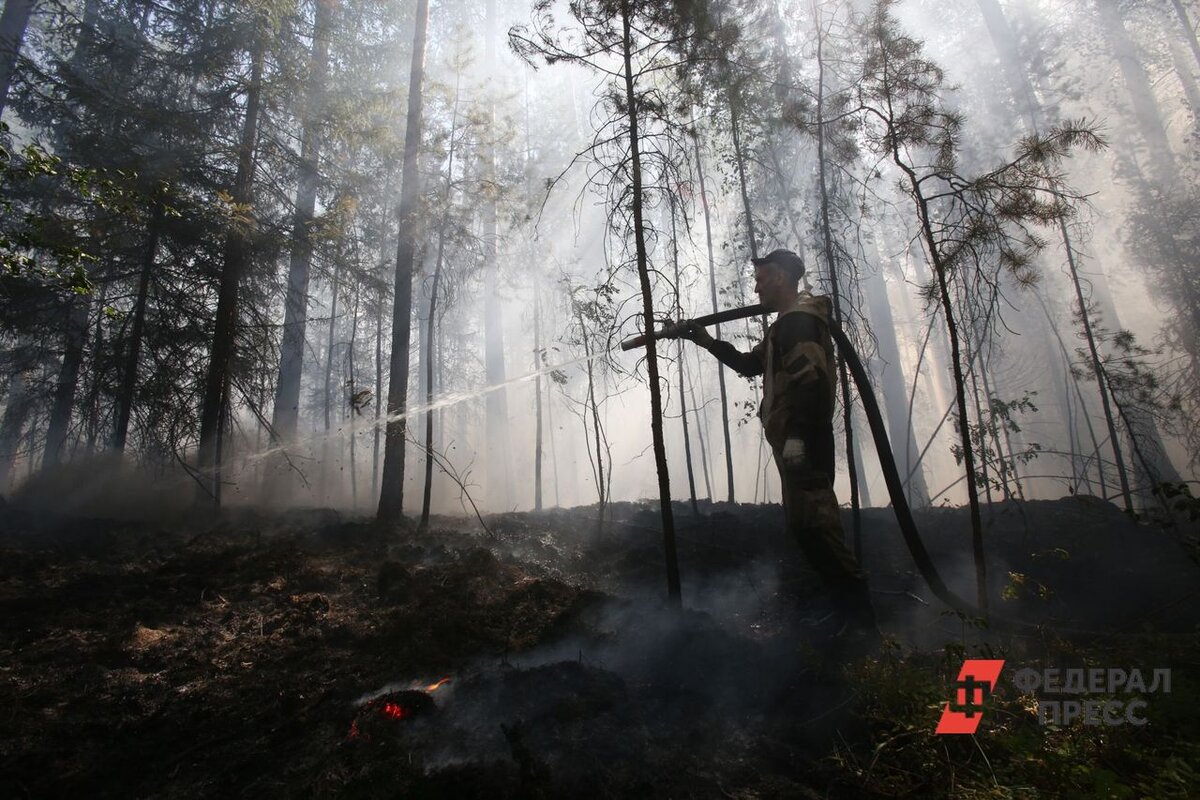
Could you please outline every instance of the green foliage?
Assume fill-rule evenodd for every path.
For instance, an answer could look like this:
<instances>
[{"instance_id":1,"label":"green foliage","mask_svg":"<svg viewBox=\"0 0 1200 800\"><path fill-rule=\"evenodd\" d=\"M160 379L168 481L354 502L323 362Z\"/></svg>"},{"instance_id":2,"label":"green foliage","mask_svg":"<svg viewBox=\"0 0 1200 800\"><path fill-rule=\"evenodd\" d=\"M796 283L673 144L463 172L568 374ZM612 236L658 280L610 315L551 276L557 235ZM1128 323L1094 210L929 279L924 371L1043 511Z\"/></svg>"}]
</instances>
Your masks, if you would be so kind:
<instances>
[{"instance_id":1,"label":"green foliage","mask_svg":"<svg viewBox=\"0 0 1200 800\"><path fill-rule=\"evenodd\" d=\"M130 214L137 193L127 188L132 176L119 172L114 177L103 171L70 164L35 143L27 144L14 154L0 141L0 234L0 303L43 293L65 296L92 293L94 287L88 269L99 259L99 238L88 223L99 214ZM8 131L0 122L0 136Z\"/></svg>"},{"instance_id":2,"label":"green foliage","mask_svg":"<svg viewBox=\"0 0 1200 800\"><path fill-rule=\"evenodd\" d=\"M1049 600L1054 594L1052 589L1039 582L1030 580L1028 576L1023 573L1012 571L1007 572L1008 582L1001 591L1001 598L1006 601L1013 601L1029 595L1035 595L1042 600Z\"/></svg>"},{"instance_id":3,"label":"green foliage","mask_svg":"<svg viewBox=\"0 0 1200 800\"><path fill-rule=\"evenodd\" d=\"M1011 479L1015 478L1017 464L1026 464L1037 458L1041 451L1041 445L1035 442L1026 443L1024 449L1010 453L999 445L1003 432L1016 434L1022 431L1018 421L1018 414L1037 413L1038 409L1033 401L1037 392L1027 392L1018 400L1006 401L994 396L990 398L988 406L982 409L982 420L970 425L970 438L978 457L978 464L991 467L992 471L978 470L976 479L982 484L986 480L994 490L1003 490ZM957 464L963 463L962 446L955 444L950 447Z\"/></svg>"},{"instance_id":4,"label":"green foliage","mask_svg":"<svg viewBox=\"0 0 1200 800\"><path fill-rule=\"evenodd\" d=\"M1135 455L1149 474L1154 453L1146 452L1151 443L1144 426L1152 420L1168 431L1183 432L1189 427L1185 403L1177 385L1164 380L1163 350L1148 348L1140 344L1132 332L1124 329L1114 331L1102 325L1100 316L1093 310L1088 310L1093 322L1093 332L1099 357L1099 365L1094 364L1086 348L1076 348L1077 362L1071 367L1074 376L1095 378L1097 372L1117 408L1119 418L1132 440Z\"/></svg>"}]
</instances>

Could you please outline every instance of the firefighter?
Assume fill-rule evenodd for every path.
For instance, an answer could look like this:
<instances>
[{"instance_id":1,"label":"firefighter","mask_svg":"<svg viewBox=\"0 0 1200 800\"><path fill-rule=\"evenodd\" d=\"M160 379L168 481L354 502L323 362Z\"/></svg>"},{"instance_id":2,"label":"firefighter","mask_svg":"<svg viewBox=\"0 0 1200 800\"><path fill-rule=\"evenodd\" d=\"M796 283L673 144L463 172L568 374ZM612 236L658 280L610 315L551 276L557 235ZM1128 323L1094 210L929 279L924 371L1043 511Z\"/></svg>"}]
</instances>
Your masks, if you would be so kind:
<instances>
[{"instance_id":1,"label":"firefighter","mask_svg":"<svg viewBox=\"0 0 1200 800\"><path fill-rule=\"evenodd\" d=\"M791 250L779 249L753 260L756 292L762 305L778 315L767 331L766 338L745 354L726 341L716 340L700 325L687 322L679 334L704 348L724 364L746 377L763 375L763 398L758 412L781 479L786 524L831 595L836 615L836 639L873 646L879 636L866 582L844 542L837 498L834 492L835 450L832 420L835 408L834 356L829 329L831 306L829 298L798 289L806 268L802 258Z\"/></svg>"}]
</instances>

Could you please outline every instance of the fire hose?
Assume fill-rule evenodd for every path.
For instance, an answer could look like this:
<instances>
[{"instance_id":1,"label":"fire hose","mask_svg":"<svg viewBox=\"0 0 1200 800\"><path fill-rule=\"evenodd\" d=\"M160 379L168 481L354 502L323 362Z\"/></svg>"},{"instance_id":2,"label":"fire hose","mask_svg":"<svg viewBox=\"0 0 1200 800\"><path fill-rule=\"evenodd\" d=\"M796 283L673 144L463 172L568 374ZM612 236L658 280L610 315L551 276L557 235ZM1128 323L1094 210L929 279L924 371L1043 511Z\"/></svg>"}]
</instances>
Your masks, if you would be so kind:
<instances>
[{"instance_id":1,"label":"fire hose","mask_svg":"<svg viewBox=\"0 0 1200 800\"><path fill-rule=\"evenodd\" d=\"M971 617L984 617L983 612L950 590L938 572L921 538L906 497L879 406L867 373L860 358L845 333L835 321L829 319L828 328L854 380L871 432L894 512L906 545L920 573L935 596L955 611ZM752 305L677 322L668 323L658 330L625 340L621 344L621 349L627 351L644 345L649 341L666 338L678 338L691 324L707 326L770 313L763 305Z\"/></svg>"}]
</instances>

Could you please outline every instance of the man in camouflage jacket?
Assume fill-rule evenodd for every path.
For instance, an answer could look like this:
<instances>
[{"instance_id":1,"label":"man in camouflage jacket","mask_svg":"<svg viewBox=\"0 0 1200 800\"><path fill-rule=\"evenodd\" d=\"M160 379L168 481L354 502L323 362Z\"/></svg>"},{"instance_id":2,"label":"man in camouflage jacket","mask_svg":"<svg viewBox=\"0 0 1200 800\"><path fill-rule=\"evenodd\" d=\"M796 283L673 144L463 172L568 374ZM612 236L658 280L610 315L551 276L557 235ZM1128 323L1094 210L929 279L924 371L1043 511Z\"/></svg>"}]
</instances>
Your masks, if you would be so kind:
<instances>
[{"instance_id":1,"label":"man in camouflage jacket","mask_svg":"<svg viewBox=\"0 0 1200 800\"><path fill-rule=\"evenodd\" d=\"M829 298L797 289L805 268L802 258L790 250L776 250L761 259L751 259L755 267L755 290L764 306L779 314L762 341L747 353L740 352L730 343L714 339L700 325L688 325L682 335L706 349L724 364L746 377L762 375L764 395L758 411L780 475L787 526L832 596L838 615L840 633L877 633L867 586L844 542L837 498L834 492L835 449L832 423L835 405L835 368L829 325L831 306Z\"/></svg>"}]
</instances>

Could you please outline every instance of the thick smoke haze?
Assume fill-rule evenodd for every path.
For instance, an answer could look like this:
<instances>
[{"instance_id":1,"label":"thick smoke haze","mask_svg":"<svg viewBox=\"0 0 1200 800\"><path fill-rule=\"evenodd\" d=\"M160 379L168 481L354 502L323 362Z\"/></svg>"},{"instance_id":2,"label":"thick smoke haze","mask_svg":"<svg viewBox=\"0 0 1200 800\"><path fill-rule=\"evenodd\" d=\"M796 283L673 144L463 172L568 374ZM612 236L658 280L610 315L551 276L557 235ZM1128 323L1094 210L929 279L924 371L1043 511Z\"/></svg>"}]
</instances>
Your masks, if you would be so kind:
<instances>
[{"instance_id":1,"label":"thick smoke haze","mask_svg":"<svg viewBox=\"0 0 1200 800\"><path fill-rule=\"evenodd\" d=\"M421 211L415 248L404 502L419 509L425 482L426 405L433 405L432 512L471 514L649 498L656 484L645 354L614 347L642 329L624 182L616 59L590 69L567 58L514 52L540 30L568 30L567 7L552 5L553 23L525 3L431 4L422 86ZM1004 271L995 252L961 302L988 309L966 336L974 418L989 499L1121 494L1067 260L1074 260L1103 359L1133 377L1110 376L1123 455L1143 505L1155 480L1193 477L1197 389L1194 280L1184 230L1191 219L1198 100L1195 37L1170 3L1009 0L952 4L909 0L887 5L900 33L923 43L922 56L942 70L938 98L961 122L950 169L977 177L1010 162L1022 140L1071 119L1093 126L1108 146L1073 150L1056 169L1078 199L1066 221L1032 228L1044 246L1024 268L1029 286ZM216 468L196 465L206 344L218 298L219 245L192 246L243 212L228 191L252 49L234 49L204 72L164 10L91 0L35 10L22 37L4 115L13 149L36 141L70 163L163 177L179 211L147 242L145 204L108 239L78 240L92 251L82 339L53 341L46 320L66 318L70 301L50 294L44 319L14 318L4 331L2 491L74 483L72 462L101 464L129 396L125 465L79 483L78 506L107 502L144 480L203 481ZM912 205L887 154L872 150L863 71L871 52L864 25L874 7L855 1L718 10L727 81L701 63L687 76L667 67L638 76L671 120L645 129L647 246L656 312L663 320L711 313L753 302L747 207L759 253L786 246L804 255L811 289L829 293L831 251L851 330L886 412L890 438L918 506L965 503L947 343L937 305L922 293L932 276ZM220 501L374 510L378 502L392 341L391 298L414 23L410 4L342 2L322 24L308 2L258 21L229 7L195 20L197 38L259 25L267 75L247 212L255 231L220 425ZM717 363L692 345L658 344L672 497L689 497L688 454L697 497L778 503L780 486L755 418L759 386L726 370L723 413ZM311 118L319 141L311 230L295 434L279 427L278 383L290 261L296 261L298 189ZM864 420L853 414L862 505L889 504ZM192 113L222 145L221 179L203 178L182 122ZM153 85L119 84L116 116L108 121L88 82L118 61ZM139 306L138 270L148 256L154 265L139 356L128 362ZM746 350L762 335L754 320L725 325L720 334ZM325 83L315 94L316 24L326 25ZM825 103L826 151L817 151L816 95ZM87 147L120 130L126 153ZM845 503L851 490L843 452L835 488ZM739 103L743 138L733 141L729 98ZM13 183L18 208L36 208L36 195ZM821 185L832 195L830 225L821 225ZM175 48L181 61L169 68L147 58ZM63 123L62 108L88 119L85 132ZM435 343L427 341L436 274ZM639 67L670 57L646 50ZM241 100L212 112L223 93ZM153 107L173 118L146 122Z\"/></svg>"}]
</instances>

